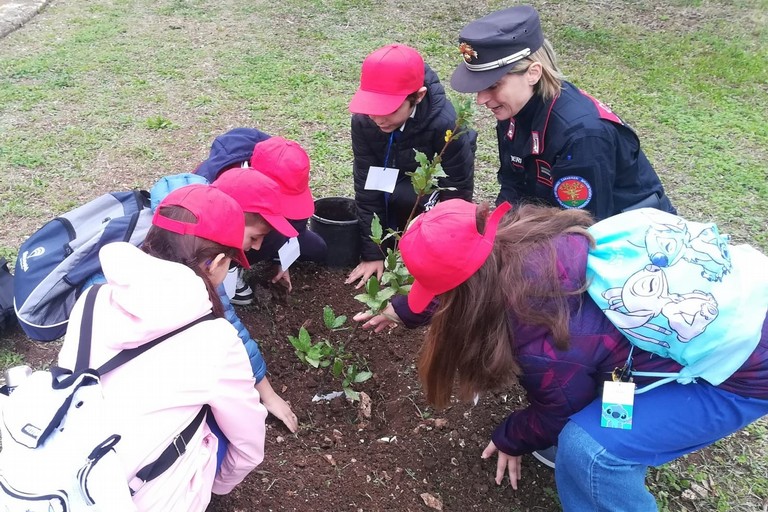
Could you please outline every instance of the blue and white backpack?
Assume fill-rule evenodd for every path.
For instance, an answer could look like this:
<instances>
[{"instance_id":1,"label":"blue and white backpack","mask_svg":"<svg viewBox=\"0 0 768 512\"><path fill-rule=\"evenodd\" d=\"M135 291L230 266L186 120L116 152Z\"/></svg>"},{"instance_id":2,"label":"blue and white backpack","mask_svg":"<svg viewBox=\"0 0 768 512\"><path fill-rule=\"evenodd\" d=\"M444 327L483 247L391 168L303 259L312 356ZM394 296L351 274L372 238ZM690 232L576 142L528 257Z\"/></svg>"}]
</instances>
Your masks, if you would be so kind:
<instances>
[{"instance_id":1,"label":"blue and white backpack","mask_svg":"<svg viewBox=\"0 0 768 512\"><path fill-rule=\"evenodd\" d=\"M701 378L715 385L720 384L742 366L758 344L768 308L768 257L748 245L731 245L729 236L720 234L716 224L692 222L659 210L645 208L622 213L599 222L588 229L596 241L596 247L590 250L587 262L588 293L615 326L637 347L677 361L685 367L677 374L652 374L663 379L638 391L644 391L673 380L686 384Z\"/></svg>"},{"instance_id":2,"label":"blue and white backpack","mask_svg":"<svg viewBox=\"0 0 768 512\"><path fill-rule=\"evenodd\" d=\"M37 341L52 341L64 335L71 310L85 281L101 269L98 254L101 247L110 242L123 241L138 245L142 243L151 225L152 215L150 207L149 195L146 191L135 190L105 194L48 222L26 240L20 247L15 267L14 284L14 308L21 327L30 338Z\"/></svg>"}]
</instances>

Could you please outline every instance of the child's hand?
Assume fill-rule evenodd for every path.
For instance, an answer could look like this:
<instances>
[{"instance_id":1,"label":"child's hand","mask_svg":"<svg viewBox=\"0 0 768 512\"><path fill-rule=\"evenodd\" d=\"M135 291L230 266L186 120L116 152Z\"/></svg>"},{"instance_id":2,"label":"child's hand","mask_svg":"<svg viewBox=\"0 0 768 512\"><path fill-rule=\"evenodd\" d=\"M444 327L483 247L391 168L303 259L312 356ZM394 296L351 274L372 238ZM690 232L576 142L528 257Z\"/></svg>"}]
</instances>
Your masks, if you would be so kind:
<instances>
[{"instance_id":1,"label":"child's hand","mask_svg":"<svg viewBox=\"0 0 768 512\"><path fill-rule=\"evenodd\" d=\"M373 261L362 261L351 272L345 282L345 284L350 284L359 279L360 279L355 288L358 289L364 286L370 277L375 273L378 279L380 280L384 270L384 260L375 260Z\"/></svg>"},{"instance_id":2,"label":"child's hand","mask_svg":"<svg viewBox=\"0 0 768 512\"><path fill-rule=\"evenodd\" d=\"M356 314L352 319L359 322L365 322L362 327L365 329L369 329L373 328L376 333L380 332L388 327L392 329L402 322L401 321L390 302L387 306L384 311L377 315L373 315L366 312Z\"/></svg>"},{"instance_id":3,"label":"child's hand","mask_svg":"<svg viewBox=\"0 0 768 512\"><path fill-rule=\"evenodd\" d=\"M292 286L290 277L289 270L283 270L279 264L275 266L276 268L276 272L275 276L271 280L272 283L280 283L286 288L288 292L292 292Z\"/></svg>"},{"instance_id":4,"label":"child's hand","mask_svg":"<svg viewBox=\"0 0 768 512\"><path fill-rule=\"evenodd\" d=\"M508 472L510 483L513 489L517 490L519 481L521 477L521 456L512 456L498 450L492 440L482 452L481 458L486 459L491 457L494 453L498 451L497 466L495 480L498 486L503 480L505 472Z\"/></svg>"},{"instance_id":5,"label":"child's hand","mask_svg":"<svg viewBox=\"0 0 768 512\"><path fill-rule=\"evenodd\" d=\"M261 381L257 383L255 387L259 392L262 403L270 414L281 420L290 431L294 434L298 429L298 419L291 409L289 404L282 399L273 389L266 376Z\"/></svg>"}]
</instances>

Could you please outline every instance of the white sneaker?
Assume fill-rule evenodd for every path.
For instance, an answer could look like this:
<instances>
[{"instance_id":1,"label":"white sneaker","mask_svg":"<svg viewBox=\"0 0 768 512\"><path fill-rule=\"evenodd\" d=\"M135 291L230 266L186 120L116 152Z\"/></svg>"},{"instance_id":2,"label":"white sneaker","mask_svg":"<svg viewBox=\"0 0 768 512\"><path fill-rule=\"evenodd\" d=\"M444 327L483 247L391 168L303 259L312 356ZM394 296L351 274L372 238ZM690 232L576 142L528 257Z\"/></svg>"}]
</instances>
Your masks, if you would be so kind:
<instances>
[{"instance_id":1,"label":"white sneaker","mask_svg":"<svg viewBox=\"0 0 768 512\"><path fill-rule=\"evenodd\" d=\"M242 276L242 269L239 269L236 284L235 293L230 302L233 304L242 306L251 304L253 302L254 296L252 289L244 280Z\"/></svg>"},{"instance_id":2,"label":"white sneaker","mask_svg":"<svg viewBox=\"0 0 768 512\"><path fill-rule=\"evenodd\" d=\"M555 468L555 462L557 450L557 446L552 446L545 449L533 451L532 454L535 458L543 464L553 469Z\"/></svg>"}]
</instances>

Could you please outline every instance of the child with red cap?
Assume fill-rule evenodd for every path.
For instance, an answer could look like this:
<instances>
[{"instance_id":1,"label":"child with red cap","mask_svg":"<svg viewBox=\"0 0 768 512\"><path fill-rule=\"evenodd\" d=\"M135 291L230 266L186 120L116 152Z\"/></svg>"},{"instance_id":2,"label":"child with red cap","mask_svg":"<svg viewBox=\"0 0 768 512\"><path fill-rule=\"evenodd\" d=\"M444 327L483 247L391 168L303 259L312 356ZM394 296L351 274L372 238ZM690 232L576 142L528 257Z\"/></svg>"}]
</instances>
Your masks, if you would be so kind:
<instances>
[{"instance_id":1,"label":"child with red cap","mask_svg":"<svg viewBox=\"0 0 768 512\"><path fill-rule=\"evenodd\" d=\"M455 128L456 113L437 76L415 49L401 44L391 44L378 49L367 56L362 65L360 86L350 102L349 109L353 114L351 124L355 197L361 234L361 262L348 276L346 284L356 282L359 289L373 273L382 276L384 253L370 240L372 216L378 215L384 228L403 229L417 198L407 173L414 171L419 165L415 158L415 151L420 151L431 159L444 148L446 131ZM442 158L442 166L447 176L437 181L442 189L434 199L462 198L471 201L474 184L474 157L477 133L472 130L451 143ZM430 198L424 197L419 212ZM381 176L381 182L372 180Z\"/></svg>"},{"instance_id":2,"label":"child with red cap","mask_svg":"<svg viewBox=\"0 0 768 512\"><path fill-rule=\"evenodd\" d=\"M512 412L496 429L481 458L497 457L495 480L500 485L506 473L514 490L521 476L521 456L557 444L555 475L560 501L565 511L603 510L646 511L658 509L645 484L647 467L660 465L717 441L768 414L768 321L765 288L759 282L747 293L742 278L731 279L740 261L754 281L754 262L734 258L732 270L716 292L722 313L727 295L739 297L738 306L749 303L757 314L749 317L750 342L742 360L726 360L731 354L719 353L720 361L735 370L716 382L684 378L654 388L656 371L677 377L682 367L675 360L640 349L613 323L619 309L602 309L587 290L592 280L587 277L588 256L593 256L592 215L582 210L525 205L512 211L505 201L489 216L488 206L450 199L414 220L399 243L404 263L415 279L407 299L395 299L384 315L359 314L355 319L379 330L400 318L409 328L432 319L419 360L419 375L429 402L439 407L448 405L457 382L458 398L468 400L483 392L502 389L516 381L526 390L527 407ZM604 409L599 393L615 372L629 364L635 383L647 388L633 398L631 426L602 424L604 416L614 422L614 408ZM627 265L627 249L616 248L617 253L603 255L613 267ZM714 336L716 345L730 343L736 326L721 325L727 336ZM647 279L637 288L647 296L659 295L656 284ZM602 236L614 239L619 235L602 227ZM638 235L647 236L644 223ZM730 347L745 347L739 340Z\"/></svg>"},{"instance_id":3,"label":"child with red cap","mask_svg":"<svg viewBox=\"0 0 768 512\"><path fill-rule=\"evenodd\" d=\"M113 447L124 468L136 510L205 511L212 493L227 494L263 459L266 413L256 389L250 364L235 330L223 317L223 308L216 292L232 261L248 266L242 246L245 225L243 211L234 199L208 185L190 185L169 194L155 212L152 226L141 249L125 242L110 243L100 250L100 259L107 282L95 292L89 367L97 368L123 350L144 346L164 334L171 334L167 339L103 376L101 380L109 419L121 440ZM230 441L223 463L217 472L217 440L207 422L201 422L182 450L167 469L154 478L136 476L157 455L159 447L173 447L175 440L205 409ZM85 313L86 292L74 306L58 362L62 367L73 368L78 352L81 325ZM210 314L214 317L177 332L179 328Z\"/></svg>"},{"instance_id":4,"label":"child with red cap","mask_svg":"<svg viewBox=\"0 0 768 512\"><path fill-rule=\"evenodd\" d=\"M265 174L278 184L282 198L284 214L296 231L300 254L298 260L324 263L328 246L321 237L307 229L307 221L314 212L314 202L309 185L310 160L305 150L296 142L280 137L274 137L258 129L241 127L233 129L216 137L211 147L208 159L201 163L194 172L212 183L233 169L250 167ZM278 251L289 238L274 230L265 237L261 249L248 251L249 261L278 261ZM253 292L238 273L234 294L231 299L233 304L246 305L253 301ZM272 282L283 282L290 292L291 284L288 269L282 269L279 264Z\"/></svg>"},{"instance_id":5,"label":"child with red cap","mask_svg":"<svg viewBox=\"0 0 768 512\"><path fill-rule=\"evenodd\" d=\"M300 254L298 260L303 261L325 262L327 251L326 242L317 234L307 229L308 218L314 213L314 201L309 185L310 159L306 152L297 142L278 136L274 136L255 145L250 161L251 168L266 175L278 184L281 195L283 215L287 218L296 231ZM276 231L266 235L261 250L248 252L249 261L253 262L267 260L279 261L277 257L278 251L289 239ZM281 268L278 261L278 271L271 282L283 281L290 292L292 290L288 268Z\"/></svg>"}]
</instances>

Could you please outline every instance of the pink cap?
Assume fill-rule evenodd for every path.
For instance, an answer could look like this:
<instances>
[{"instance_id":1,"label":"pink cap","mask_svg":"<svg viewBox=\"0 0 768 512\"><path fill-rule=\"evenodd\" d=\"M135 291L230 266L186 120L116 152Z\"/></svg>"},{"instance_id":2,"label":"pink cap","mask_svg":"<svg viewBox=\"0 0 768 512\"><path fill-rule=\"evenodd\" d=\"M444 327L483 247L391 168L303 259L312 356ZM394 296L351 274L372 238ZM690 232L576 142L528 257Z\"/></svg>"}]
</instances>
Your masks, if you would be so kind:
<instances>
[{"instance_id":1,"label":"pink cap","mask_svg":"<svg viewBox=\"0 0 768 512\"><path fill-rule=\"evenodd\" d=\"M305 150L296 142L276 136L260 142L255 145L250 164L252 168L266 175L278 184L282 197L283 214L289 219L301 220L309 218L314 212L314 201L309 186L310 160Z\"/></svg>"},{"instance_id":2,"label":"pink cap","mask_svg":"<svg viewBox=\"0 0 768 512\"><path fill-rule=\"evenodd\" d=\"M383 47L368 55L362 65L360 86L350 102L349 107L350 112L371 115L389 115L398 109L409 95L419 90L424 84L424 62L422 57L415 49L399 44L393 44Z\"/></svg>"},{"instance_id":3,"label":"pink cap","mask_svg":"<svg viewBox=\"0 0 768 512\"><path fill-rule=\"evenodd\" d=\"M407 229L400 242L399 246L405 265L415 280L408 295L408 303L411 310L416 313L422 312L436 296L457 287L468 279L484 264L491 252L499 222L505 213L511 209L511 205L504 201L487 219L484 235L478 232L476 218L477 205L460 199L452 199L439 203L431 210L417 217Z\"/></svg>"},{"instance_id":4,"label":"pink cap","mask_svg":"<svg viewBox=\"0 0 768 512\"><path fill-rule=\"evenodd\" d=\"M297 231L286 219L283 214L282 201L279 186L272 179L261 173L249 168L235 168L222 173L211 186L219 189L237 201L244 212L260 214L272 227L282 234L288 237L294 237L298 235Z\"/></svg>"},{"instance_id":5,"label":"pink cap","mask_svg":"<svg viewBox=\"0 0 768 512\"><path fill-rule=\"evenodd\" d=\"M242 248L245 225L243 210L235 200L221 191L207 185L195 184L182 187L173 191L162 200L155 211L152 223L156 226L171 232L186 235L192 235L215 242L227 247L237 249L237 260L245 269L249 268L248 260ZM196 218L196 223L189 223L162 216L160 211L167 206L178 206L189 210Z\"/></svg>"}]
</instances>

